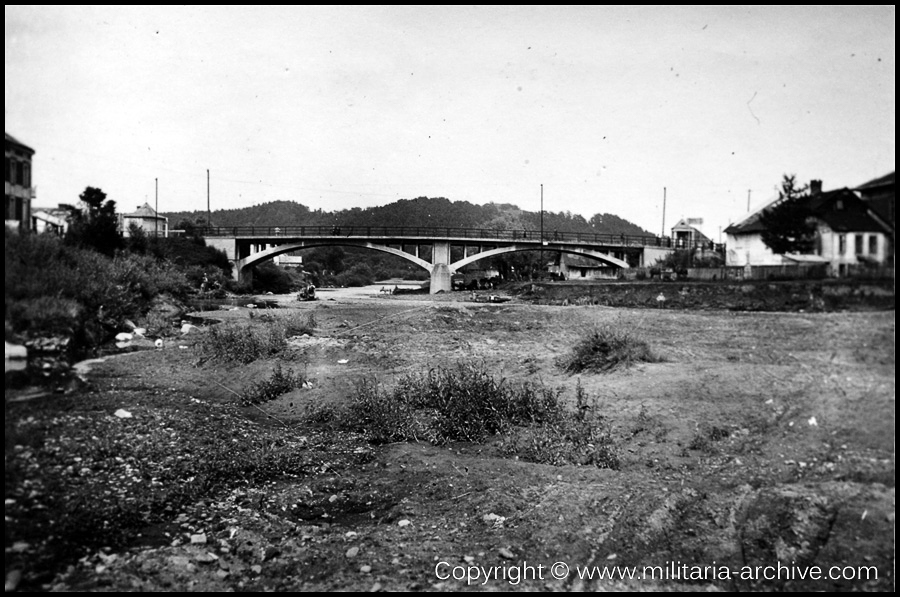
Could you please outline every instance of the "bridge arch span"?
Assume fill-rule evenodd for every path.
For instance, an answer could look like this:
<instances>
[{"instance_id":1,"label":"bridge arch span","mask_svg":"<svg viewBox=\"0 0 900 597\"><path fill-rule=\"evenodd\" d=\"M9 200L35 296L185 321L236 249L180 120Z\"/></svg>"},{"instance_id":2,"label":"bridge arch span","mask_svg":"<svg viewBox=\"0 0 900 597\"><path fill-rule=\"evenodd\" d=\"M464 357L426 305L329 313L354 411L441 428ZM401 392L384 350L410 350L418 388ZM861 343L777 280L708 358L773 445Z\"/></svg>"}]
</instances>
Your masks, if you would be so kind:
<instances>
[{"instance_id":1,"label":"bridge arch span","mask_svg":"<svg viewBox=\"0 0 900 597\"><path fill-rule=\"evenodd\" d=\"M282 244L253 254L243 259L235 260L234 276L237 281L248 281L250 268L272 259L279 255L294 251L314 248L322 246L346 246L366 248L396 255L413 263L431 273L433 269L432 264L407 252L387 246L364 241L341 240L337 241L317 241Z\"/></svg>"},{"instance_id":2,"label":"bridge arch span","mask_svg":"<svg viewBox=\"0 0 900 597\"><path fill-rule=\"evenodd\" d=\"M493 249L475 254L453 263L448 266L452 273L465 266L478 261L482 259L499 255L506 253L522 251L537 251L542 249L533 245L510 245L510 246ZM566 253L580 255L614 265L626 269L630 267L627 262L619 259L607 254L592 250L573 247L568 248L552 247L544 247L545 251L561 252Z\"/></svg>"}]
</instances>

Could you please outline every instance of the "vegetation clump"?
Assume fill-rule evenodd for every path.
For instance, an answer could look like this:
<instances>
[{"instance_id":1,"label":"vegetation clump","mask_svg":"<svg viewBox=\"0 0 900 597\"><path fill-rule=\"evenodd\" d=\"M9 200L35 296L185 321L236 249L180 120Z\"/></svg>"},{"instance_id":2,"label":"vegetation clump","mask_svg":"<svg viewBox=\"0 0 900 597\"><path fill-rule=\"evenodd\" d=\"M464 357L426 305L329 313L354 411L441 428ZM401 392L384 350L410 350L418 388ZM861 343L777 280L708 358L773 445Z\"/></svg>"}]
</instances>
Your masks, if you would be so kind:
<instances>
[{"instance_id":1,"label":"vegetation clump","mask_svg":"<svg viewBox=\"0 0 900 597\"><path fill-rule=\"evenodd\" d=\"M241 406L248 406L267 402L275 399L291 391L300 387L306 382L306 378L301 374L295 374L292 369L282 369L281 364L277 362L270 378L251 384L241 395Z\"/></svg>"},{"instance_id":2,"label":"vegetation clump","mask_svg":"<svg viewBox=\"0 0 900 597\"><path fill-rule=\"evenodd\" d=\"M508 455L514 455L527 461L559 466L569 464L588 465L619 470L620 462L611 433L611 427L597 400L588 397L579 381L576 390L576 411L536 427L519 428L500 442L501 451Z\"/></svg>"},{"instance_id":3,"label":"vegetation clump","mask_svg":"<svg viewBox=\"0 0 900 597\"><path fill-rule=\"evenodd\" d=\"M211 326L206 330L200 340L200 350L206 360L225 363L249 363L258 359L277 355L287 348L287 325L278 319L264 324L256 325L252 324L228 323Z\"/></svg>"},{"instance_id":4,"label":"vegetation clump","mask_svg":"<svg viewBox=\"0 0 900 597\"><path fill-rule=\"evenodd\" d=\"M373 382L365 382L359 385L350 405L343 411L332 409L327 415L320 409L311 415L319 423L331 421L348 430L365 433L372 443L427 440L439 446L456 440L480 443L496 436L501 453L535 462L554 464L588 464L617 469L618 462L608 428L595 405L590 405L579 383L576 412L568 410L561 399L562 391L531 383L514 384L494 377L480 365L460 364L454 369L437 368L423 374L405 376L390 391Z\"/></svg>"},{"instance_id":5,"label":"vegetation clump","mask_svg":"<svg viewBox=\"0 0 900 597\"><path fill-rule=\"evenodd\" d=\"M593 330L574 346L570 354L559 359L557 363L560 368L569 373L596 372L609 372L617 368L630 366L639 362L657 362L662 361L650 348L646 341L638 338L626 331L620 331L608 325Z\"/></svg>"}]
</instances>

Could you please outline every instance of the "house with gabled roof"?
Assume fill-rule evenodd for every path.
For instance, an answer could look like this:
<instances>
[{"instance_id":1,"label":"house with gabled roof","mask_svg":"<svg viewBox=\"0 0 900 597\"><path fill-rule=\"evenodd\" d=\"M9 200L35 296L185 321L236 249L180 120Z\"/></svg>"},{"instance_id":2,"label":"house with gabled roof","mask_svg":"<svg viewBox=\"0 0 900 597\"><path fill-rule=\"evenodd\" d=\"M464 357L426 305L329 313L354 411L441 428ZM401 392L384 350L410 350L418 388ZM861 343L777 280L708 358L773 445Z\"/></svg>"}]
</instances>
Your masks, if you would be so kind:
<instances>
[{"instance_id":1,"label":"house with gabled roof","mask_svg":"<svg viewBox=\"0 0 900 597\"><path fill-rule=\"evenodd\" d=\"M145 231L148 236L168 236L168 218L164 216L160 216L147 202L143 206L138 206L134 212L121 214L119 216L119 228L125 238L130 236L130 230L132 223Z\"/></svg>"},{"instance_id":2,"label":"house with gabled roof","mask_svg":"<svg viewBox=\"0 0 900 597\"><path fill-rule=\"evenodd\" d=\"M764 211L774 206L777 200L754 212L740 221L726 228L726 265L734 266L755 265L808 265L817 263L830 265L831 275L845 275L855 266L870 265L883 265L892 261L891 226L851 189L845 188L829 191L822 191L821 180L812 180L808 194L799 198L805 205L815 223L816 231L815 250L808 254L774 254L762 240L762 233L765 229L761 216Z\"/></svg>"}]
</instances>

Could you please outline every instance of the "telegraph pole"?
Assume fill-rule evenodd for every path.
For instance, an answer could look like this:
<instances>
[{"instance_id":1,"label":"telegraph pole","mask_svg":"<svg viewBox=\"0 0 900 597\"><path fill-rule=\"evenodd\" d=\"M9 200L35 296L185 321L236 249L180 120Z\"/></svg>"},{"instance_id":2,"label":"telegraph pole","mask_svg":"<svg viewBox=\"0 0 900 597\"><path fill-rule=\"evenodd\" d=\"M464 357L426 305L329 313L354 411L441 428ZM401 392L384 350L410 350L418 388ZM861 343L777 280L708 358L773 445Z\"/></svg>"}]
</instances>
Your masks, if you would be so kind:
<instances>
[{"instance_id":1,"label":"telegraph pole","mask_svg":"<svg viewBox=\"0 0 900 597\"><path fill-rule=\"evenodd\" d=\"M209 176L210 178L209 169L207 169L207 201L208 213L207 228L211 227L211 218L210 197L210 183Z\"/></svg>"},{"instance_id":2,"label":"telegraph pole","mask_svg":"<svg viewBox=\"0 0 900 597\"><path fill-rule=\"evenodd\" d=\"M660 237L665 238L665 221L666 199L666 187L664 187L663 209L662 210L662 233Z\"/></svg>"},{"instance_id":3,"label":"telegraph pole","mask_svg":"<svg viewBox=\"0 0 900 597\"><path fill-rule=\"evenodd\" d=\"M155 215L154 219L155 227L155 238L158 238L158 195L158 178L155 178Z\"/></svg>"},{"instance_id":4,"label":"telegraph pole","mask_svg":"<svg viewBox=\"0 0 900 597\"><path fill-rule=\"evenodd\" d=\"M544 254L543 249L544 243L543 220L544 213L543 206L543 185L541 182L540 189L540 240L541 246L539 270L542 276L544 261Z\"/></svg>"}]
</instances>

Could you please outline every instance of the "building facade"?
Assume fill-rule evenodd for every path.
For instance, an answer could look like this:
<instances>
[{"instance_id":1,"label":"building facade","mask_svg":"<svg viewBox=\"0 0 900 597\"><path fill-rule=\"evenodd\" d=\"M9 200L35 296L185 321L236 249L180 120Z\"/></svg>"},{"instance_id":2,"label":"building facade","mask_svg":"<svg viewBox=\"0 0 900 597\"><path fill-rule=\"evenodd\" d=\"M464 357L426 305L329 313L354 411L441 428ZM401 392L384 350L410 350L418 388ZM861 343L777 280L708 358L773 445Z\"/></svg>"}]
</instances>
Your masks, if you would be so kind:
<instances>
[{"instance_id":1,"label":"building facade","mask_svg":"<svg viewBox=\"0 0 900 597\"><path fill-rule=\"evenodd\" d=\"M119 228L124 237L129 237L131 226L135 225L140 228L149 236L157 236L168 237L168 218L160 215L146 202L143 206L138 206L134 212L121 214L119 216Z\"/></svg>"},{"instance_id":2,"label":"building facade","mask_svg":"<svg viewBox=\"0 0 900 597\"><path fill-rule=\"evenodd\" d=\"M32 185L32 158L35 151L5 132L5 145L6 179L5 183L6 209L5 221L7 228L15 229L21 231L27 231L31 229L31 205L34 198L34 191Z\"/></svg>"},{"instance_id":3,"label":"building facade","mask_svg":"<svg viewBox=\"0 0 900 597\"><path fill-rule=\"evenodd\" d=\"M762 234L765 229L761 219L762 212L775 204L773 203L755 212L741 221L726 228L726 265L731 266L787 265L824 263L829 265L831 275L840 276L847 275L860 267L885 265L891 261L891 228L876 212L853 191L847 188L825 192L821 191L821 181L812 181L810 193L797 199L803 202L815 227L815 249L808 255L776 254L762 241Z\"/></svg>"}]
</instances>

